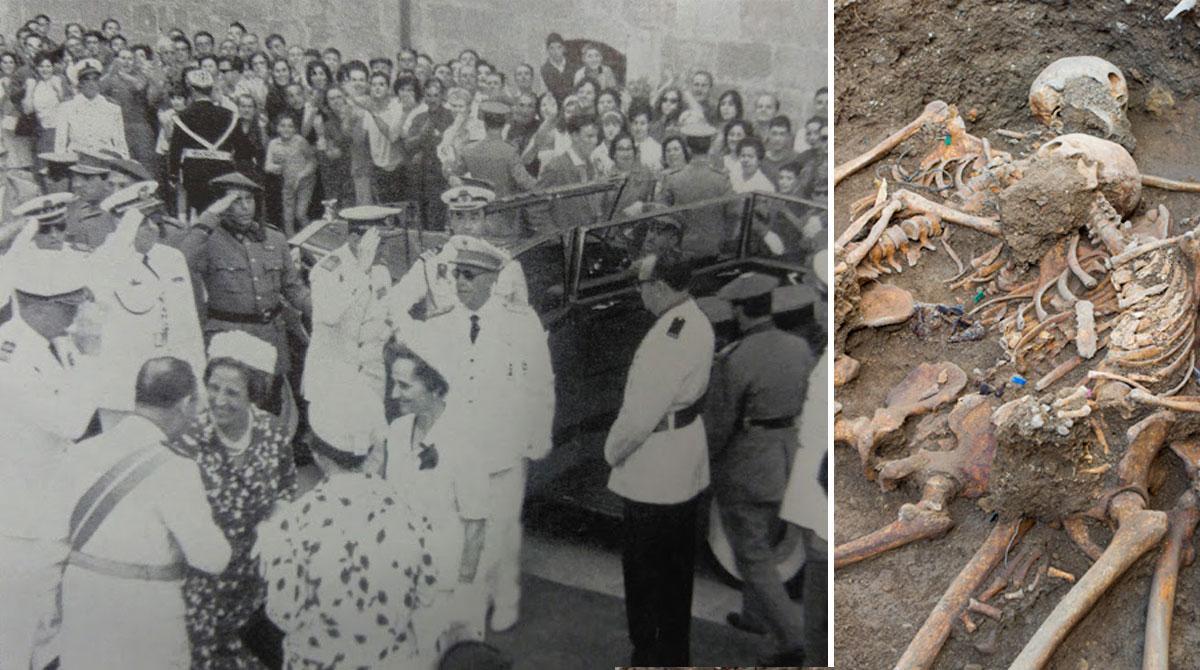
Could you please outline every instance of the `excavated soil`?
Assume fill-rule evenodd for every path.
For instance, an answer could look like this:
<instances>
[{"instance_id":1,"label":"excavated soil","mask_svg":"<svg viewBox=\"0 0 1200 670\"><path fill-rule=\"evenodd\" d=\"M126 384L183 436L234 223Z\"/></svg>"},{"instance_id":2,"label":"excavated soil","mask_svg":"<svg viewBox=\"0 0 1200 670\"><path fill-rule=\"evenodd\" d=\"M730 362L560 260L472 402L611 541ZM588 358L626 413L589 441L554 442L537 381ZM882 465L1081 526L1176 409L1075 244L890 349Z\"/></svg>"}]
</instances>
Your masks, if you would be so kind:
<instances>
[{"instance_id":1,"label":"excavated soil","mask_svg":"<svg viewBox=\"0 0 1200 670\"><path fill-rule=\"evenodd\" d=\"M839 0L835 4L835 164L860 153L918 115L926 103L937 98L958 106L971 133L989 139L993 146L1021 156L1052 136L1048 131L1018 143L994 131L1001 129L1022 132L1041 130L1026 108L1029 85L1044 66L1065 55L1097 55L1122 68L1130 87L1130 117L1137 145L1134 157L1143 173L1176 179L1200 179L1200 44L1200 31L1190 14L1171 24L1161 21L1174 2L1031 2ZM836 572L837 666L870 669L893 667L947 586L986 537L994 522L995 500L957 500L948 507L958 525L941 539L917 543ZM863 364L857 379L836 391L846 417L870 415L892 387L920 362L954 361L972 378L963 393L977 391L981 380L998 387L1016 371L1008 366L983 376L1002 356L995 332L976 342L949 343L946 328L919 336L909 324L839 335L845 350ZM1146 606L1156 550L1134 566L1073 631L1048 666L1060 670L1141 667ZM1001 622L975 616L978 629L971 635L957 624L934 666L943 670L1006 668L1070 586L1062 581L1044 578L1037 591L1006 602ZM836 543L849 541L894 520L902 504L918 500L921 492L911 484L887 493L865 478L853 448L835 449ZM973 305L973 290L950 291L942 281L958 271L940 247L923 253L916 266L880 279L910 290L918 302ZM1181 573L1172 632L1171 667L1200 668L1200 565ZM1038 523L1021 545L1040 548L1053 566L1080 576L1091 562L1053 524ZM835 236L849 223L849 204L873 192L876 176L890 178L896 153L843 181L835 191ZM1171 212L1174 232L1193 227L1200 216L1200 196L1146 189L1138 212L1164 204ZM1151 507L1168 510L1187 483L1178 460L1170 453L1158 458ZM950 242L965 262L995 244L994 238L951 225ZM1109 421L1109 442L1120 445L1127 423ZM1111 531L1093 522L1092 538L1103 547ZM901 442L883 449L883 457L896 457L912 450ZM1009 382L1001 400L1013 400L1021 393ZM1028 375L1034 380L1051 367L1045 364ZM1200 388L1191 382L1181 393L1200 394ZM1080 381L1081 368L1062 385ZM917 421L911 420L905 431L911 435Z\"/></svg>"}]
</instances>

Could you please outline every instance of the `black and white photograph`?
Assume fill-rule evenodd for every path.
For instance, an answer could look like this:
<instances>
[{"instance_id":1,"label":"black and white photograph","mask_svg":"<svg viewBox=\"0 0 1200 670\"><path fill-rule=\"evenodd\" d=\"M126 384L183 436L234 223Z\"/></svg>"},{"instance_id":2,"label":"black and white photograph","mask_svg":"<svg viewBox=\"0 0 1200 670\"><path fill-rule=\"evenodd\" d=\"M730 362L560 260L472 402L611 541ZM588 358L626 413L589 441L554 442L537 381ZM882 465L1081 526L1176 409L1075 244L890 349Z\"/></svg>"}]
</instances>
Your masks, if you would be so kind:
<instances>
[{"instance_id":1,"label":"black and white photograph","mask_svg":"<svg viewBox=\"0 0 1200 670\"><path fill-rule=\"evenodd\" d=\"M829 3L806 0L214 0L2 0L0 21L0 670L525 669L830 666L829 359Z\"/></svg>"}]
</instances>

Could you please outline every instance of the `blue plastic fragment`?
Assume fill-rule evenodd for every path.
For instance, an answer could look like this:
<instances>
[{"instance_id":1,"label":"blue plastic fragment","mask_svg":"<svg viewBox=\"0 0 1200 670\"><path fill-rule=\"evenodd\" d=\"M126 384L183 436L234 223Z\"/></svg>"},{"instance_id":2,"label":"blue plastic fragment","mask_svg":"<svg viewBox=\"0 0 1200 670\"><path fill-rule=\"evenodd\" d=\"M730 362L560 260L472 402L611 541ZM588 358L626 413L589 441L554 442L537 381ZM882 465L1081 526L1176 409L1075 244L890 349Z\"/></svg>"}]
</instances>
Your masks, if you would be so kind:
<instances>
[{"instance_id":1,"label":"blue plastic fragment","mask_svg":"<svg viewBox=\"0 0 1200 670\"><path fill-rule=\"evenodd\" d=\"M1019 375L1012 375L1011 381L1016 384L1022 386L1026 385L1027 381L1026 379Z\"/></svg>"}]
</instances>

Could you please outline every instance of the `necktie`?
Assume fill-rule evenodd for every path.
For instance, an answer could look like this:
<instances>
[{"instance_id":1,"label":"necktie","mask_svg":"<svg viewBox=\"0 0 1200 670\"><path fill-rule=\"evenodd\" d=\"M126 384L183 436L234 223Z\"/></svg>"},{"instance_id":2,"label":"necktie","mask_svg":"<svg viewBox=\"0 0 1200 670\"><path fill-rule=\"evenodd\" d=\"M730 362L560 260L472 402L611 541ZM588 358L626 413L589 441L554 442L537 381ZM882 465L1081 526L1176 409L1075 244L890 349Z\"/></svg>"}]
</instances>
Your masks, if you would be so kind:
<instances>
[{"instance_id":1,"label":"necktie","mask_svg":"<svg viewBox=\"0 0 1200 670\"><path fill-rule=\"evenodd\" d=\"M471 315L470 319L471 321L470 334L469 332L471 342L473 345L476 341L480 331L479 319L479 315Z\"/></svg>"}]
</instances>

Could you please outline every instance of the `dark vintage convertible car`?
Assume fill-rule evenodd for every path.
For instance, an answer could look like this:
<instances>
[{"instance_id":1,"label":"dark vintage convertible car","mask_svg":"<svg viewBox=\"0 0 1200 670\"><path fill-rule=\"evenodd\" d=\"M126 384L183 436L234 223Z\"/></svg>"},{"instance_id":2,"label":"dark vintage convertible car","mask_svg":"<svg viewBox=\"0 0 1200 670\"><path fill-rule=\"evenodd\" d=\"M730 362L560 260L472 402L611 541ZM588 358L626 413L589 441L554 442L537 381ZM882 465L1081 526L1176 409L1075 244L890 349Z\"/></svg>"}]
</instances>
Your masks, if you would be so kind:
<instances>
[{"instance_id":1,"label":"dark vintage convertible car","mask_svg":"<svg viewBox=\"0 0 1200 670\"><path fill-rule=\"evenodd\" d=\"M800 236L795 232L811 219L824 220L824 205L782 195L754 192L603 220L619 197L619 181L515 197L492 204L494 211L517 210L525 220L536 220L552 206L560 212L582 211L570 205L590 198L606 204L593 210L605 213L564 225L560 215L551 228L506 246L525 270L530 300L548 332L556 383L555 447L547 458L530 465L529 495L613 516L620 514L619 500L605 488L609 469L602 458L602 441L621 404L625 379L637 346L655 320L640 302L633 262L659 244L677 245L694 270L692 291L714 323L719 347L737 336L729 312L713 296L726 282L751 269L780 277L783 285L776 290L774 311L777 324L806 338L817 353L825 346L825 333L814 317L814 310L825 310L826 289L810 271L810 257L825 240L823 226L816 235ZM447 235L394 224L382 251L395 276L404 271L423 249L439 247ZM796 536L780 534L781 572L791 575L799 569L804 558ZM709 542L723 567L736 575L718 523L710 529ZM305 247L317 253L337 242L337 236L326 231L308 239ZM664 218L680 223L679 236L662 235Z\"/></svg>"}]
</instances>

